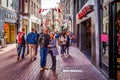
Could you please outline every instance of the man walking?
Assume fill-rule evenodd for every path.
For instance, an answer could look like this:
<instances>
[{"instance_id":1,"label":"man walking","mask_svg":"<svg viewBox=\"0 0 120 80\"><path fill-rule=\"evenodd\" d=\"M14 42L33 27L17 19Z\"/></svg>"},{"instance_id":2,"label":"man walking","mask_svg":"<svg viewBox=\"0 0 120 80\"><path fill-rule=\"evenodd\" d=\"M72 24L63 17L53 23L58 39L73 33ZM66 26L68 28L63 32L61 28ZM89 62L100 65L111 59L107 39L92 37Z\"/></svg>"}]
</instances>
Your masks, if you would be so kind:
<instances>
[{"instance_id":1,"label":"man walking","mask_svg":"<svg viewBox=\"0 0 120 80\"><path fill-rule=\"evenodd\" d=\"M41 70L48 69L47 67L46 69L46 60L48 52L48 47L50 39L48 33L48 28L44 28L43 33L40 34L39 38L40 52L40 58L41 56L40 62Z\"/></svg>"},{"instance_id":2,"label":"man walking","mask_svg":"<svg viewBox=\"0 0 120 80\"><path fill-rule=\"evenodd\" d=\"M32 28L31 31L27 36L27 41L29 49L30 59L30 63L31 61L36 59L36 54L35 56L36 49L37 37L37 36L34 32L34 28Z\"/></svg>"},{"instance_id":3,"label":"man walking","mask_svg":"<svg viewBox=\"0 0 120 80\"><path fill-rule=\"evenodd\" d=\"M20 60L20 55L22 50L22 57L21 58L24 59L25 49L25 43L26 45L25 36L25 32L24 34L25 29L23 28L22 27L22 31L19 32L17 38L18 47L17 50L18 55L17 60L19 61Z\"/></svg>"}]
</instances>

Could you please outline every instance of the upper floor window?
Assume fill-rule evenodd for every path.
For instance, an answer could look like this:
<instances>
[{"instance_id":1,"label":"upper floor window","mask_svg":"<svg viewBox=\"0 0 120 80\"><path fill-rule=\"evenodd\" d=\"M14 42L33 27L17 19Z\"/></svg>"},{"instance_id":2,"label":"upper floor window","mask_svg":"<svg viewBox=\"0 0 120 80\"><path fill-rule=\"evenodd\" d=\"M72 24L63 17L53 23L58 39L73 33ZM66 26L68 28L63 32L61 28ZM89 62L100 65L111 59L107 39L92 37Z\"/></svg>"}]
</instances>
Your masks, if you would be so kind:
<instances>
[{"instance_id":1,"label":"upper floor window","mask_svg":"<svg viewBox=\"0 0 120 80\"><path fill-rule=\"evenodd\" d=\"M8 0L1 0L1 5L7 7Z\"/></svg>"},{"instance_id":2,"label":"upper floor window","mask_svg":"<svg viewBox=\"0 0 120 80\"><path fill-rule=\"evenodd\" d=\"M11 9L18 10L19 5L18 4L18 0L0 0L1 1L1 5L5 7L7 7Z\"/></svg>"},{"instance_id":3,"label":"upper floor window","mask_svg":"<svg viewBox=\"0 0 120 80\"><path fill-rule=\"evenodd\" d=\"M12 9L13 5L13 0L8 0L8 7Z\"/></svg>"}]
</instances>

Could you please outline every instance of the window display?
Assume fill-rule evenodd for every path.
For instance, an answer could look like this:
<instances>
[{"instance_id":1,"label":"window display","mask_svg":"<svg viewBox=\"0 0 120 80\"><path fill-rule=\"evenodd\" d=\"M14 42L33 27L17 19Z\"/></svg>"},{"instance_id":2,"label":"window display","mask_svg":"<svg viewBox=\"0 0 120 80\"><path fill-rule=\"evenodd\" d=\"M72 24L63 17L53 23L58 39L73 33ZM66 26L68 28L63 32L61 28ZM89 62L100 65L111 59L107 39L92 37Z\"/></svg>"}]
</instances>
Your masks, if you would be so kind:
<instances>
[{"instance_id":1,"label":"window display","mask_svg":"<svg viewBox=\"0 0 120 80\"><path fill-rule=\"evenodd\" d=\"M108 39L110 38L108 38L109 30L109 17L108 19L109 13L108 12L109 8L107 4L106 6L103 7L103 19L101 33L101 52L102 56L101 54L102 58L102 61L103 65L107 66L108 68L109 60L109 51L108 53L109 49L109 43L108 45L109 41Z\"/></svg>"}]
</instances>

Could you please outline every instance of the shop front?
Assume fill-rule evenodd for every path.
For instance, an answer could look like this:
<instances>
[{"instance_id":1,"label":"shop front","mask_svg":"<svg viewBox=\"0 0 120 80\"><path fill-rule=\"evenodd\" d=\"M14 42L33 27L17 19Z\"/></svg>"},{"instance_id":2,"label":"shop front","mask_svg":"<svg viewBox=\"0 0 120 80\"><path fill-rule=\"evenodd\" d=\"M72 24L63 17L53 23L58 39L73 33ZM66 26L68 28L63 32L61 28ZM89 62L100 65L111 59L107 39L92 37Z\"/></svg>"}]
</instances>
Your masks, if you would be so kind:
<instances>
[{"instance_id":1,"label":"shop front","mask_svg":"<svg viewBox=\"0 0 120 80\"><path fill-rule=\"evenodd\" d=\"M77 20L76 19L77 23L77 45L79 48L88 58L95 66L96 64L96 55L95 57L96 53L94 52L96 52L95 47L95 43L96 45L95 40L95 33L96 35L95 26L95 21L96 21L95 19L94 2L93 0L89 0L81 9L76 16Z\"/></svg>"},{"instance_id":2,"label":"shop front","mask_svg":"<svg viewBox=\"0 0 120 80\"><path fill-rule=\"evenodd\" d=\"M0 34L1 32L0 36L0 40L6 39L4 40L7 41L7 43L14 43L16 41L17 29L17 13L15 11L2 7L0 7L0 11L2 12L0 15Z\"/></svg>"},{"instance_id":3,"label":"shop front","mask_svg":"<svg viewBox=\"0 0 120 80\"><path fill-rule=\"evenodd\" d=\"M17 32L16 24L8 23L4 23L4 38L7 39L7 43L11 43L15 42L16 38L15 39L16 35L16 30Z\"/></svg>"},{"instance_id":4,"label":"shop front","mask_svg":"<svg viewBox=\"0 0 120 80\"><path fill-rule=\"evenodd\" d=\"M100 11L101 14L100 15L101 17L100 18L101 22L100 20L101 24L99 25L101 25L100 30L100 67L102 70L102 71L109 79L120 80L120 56L119 52L120 54L119 44L120 46L119 42L120 44L119 38L120 40L119 36L120 32L120 23L119 25L120 21L120 1L118 0L100 0L100 2L102 5L103 3L102 8Z\"/></svg>"},{"instance_id":5,"label":"shop front","mask_svg":"<svg viewBox=\"0 0 120 80\"><path fill-rule=\"evenodd\" d=\"M23 19L22 22L23 26L25 30L26 35L29 31L29 20L27 19Z\"/></svg>"},{"instance_id":6,"label":"shop front","mask_svg":"<svg viewBox=\"0 0 120 80\"><path fill-rule=\"evenodd\" d=\"M30 15L29 25L29 29L31 32L31 28L35 28L34 29L38 31L36 32L40 32L41 30L40 26L41 24L41 20L38 18L32 15Z\"/></svg>"},{"instance_id":7,"label":"shop front","mask_svg":"<svg viewBox=\"0 0 120 80\"><path fill-rule=\"evenodd\" d=\"M38 31L39 31L39 24L32 22L32 28L33 28Z\"/></svg>"}]
</instances>

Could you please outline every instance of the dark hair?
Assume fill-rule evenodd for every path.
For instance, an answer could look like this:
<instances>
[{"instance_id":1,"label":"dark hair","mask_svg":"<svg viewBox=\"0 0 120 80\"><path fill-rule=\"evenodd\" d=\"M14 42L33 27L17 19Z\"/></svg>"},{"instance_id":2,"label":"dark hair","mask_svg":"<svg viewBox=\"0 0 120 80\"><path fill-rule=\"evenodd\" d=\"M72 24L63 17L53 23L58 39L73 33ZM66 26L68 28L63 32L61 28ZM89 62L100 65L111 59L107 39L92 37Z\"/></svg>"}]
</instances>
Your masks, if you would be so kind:
<instances>
[{"instance_id":1,"label":"dark hair","mask_svg":"<svg viewBox=\"0 0 120 80\"><path fill-rule=\"evenodd\" d=\"M37 30L35 30L35 33L37 33Z\"/></svg>"},{"instance_id":2,"label":"dark hair","mask_svg":"<svg viewBox=\"0 0 120 80\"><path fill-rule=\"evenodd\" d=\"M25 30L25 28L22 28L23 33Z\"/></svg>"},{"instance_id":3,"label":"dark hair","mask_svg":"<svg viewBox=\"0 0 120 80\"><path fill-rule=\"evenodd\" d=\"M31 31L35 31L33 27L31 30Z\"/></svg>"},{"instance_id":4,"label":"dark hair","mask_svg":"<svg viewBox=\"0 0 120 80\"><path fill-rule=\"evenodd\" d=\"M117 19L120 20L120 8L117 13Z\"/></svg>"}]
</instances>

